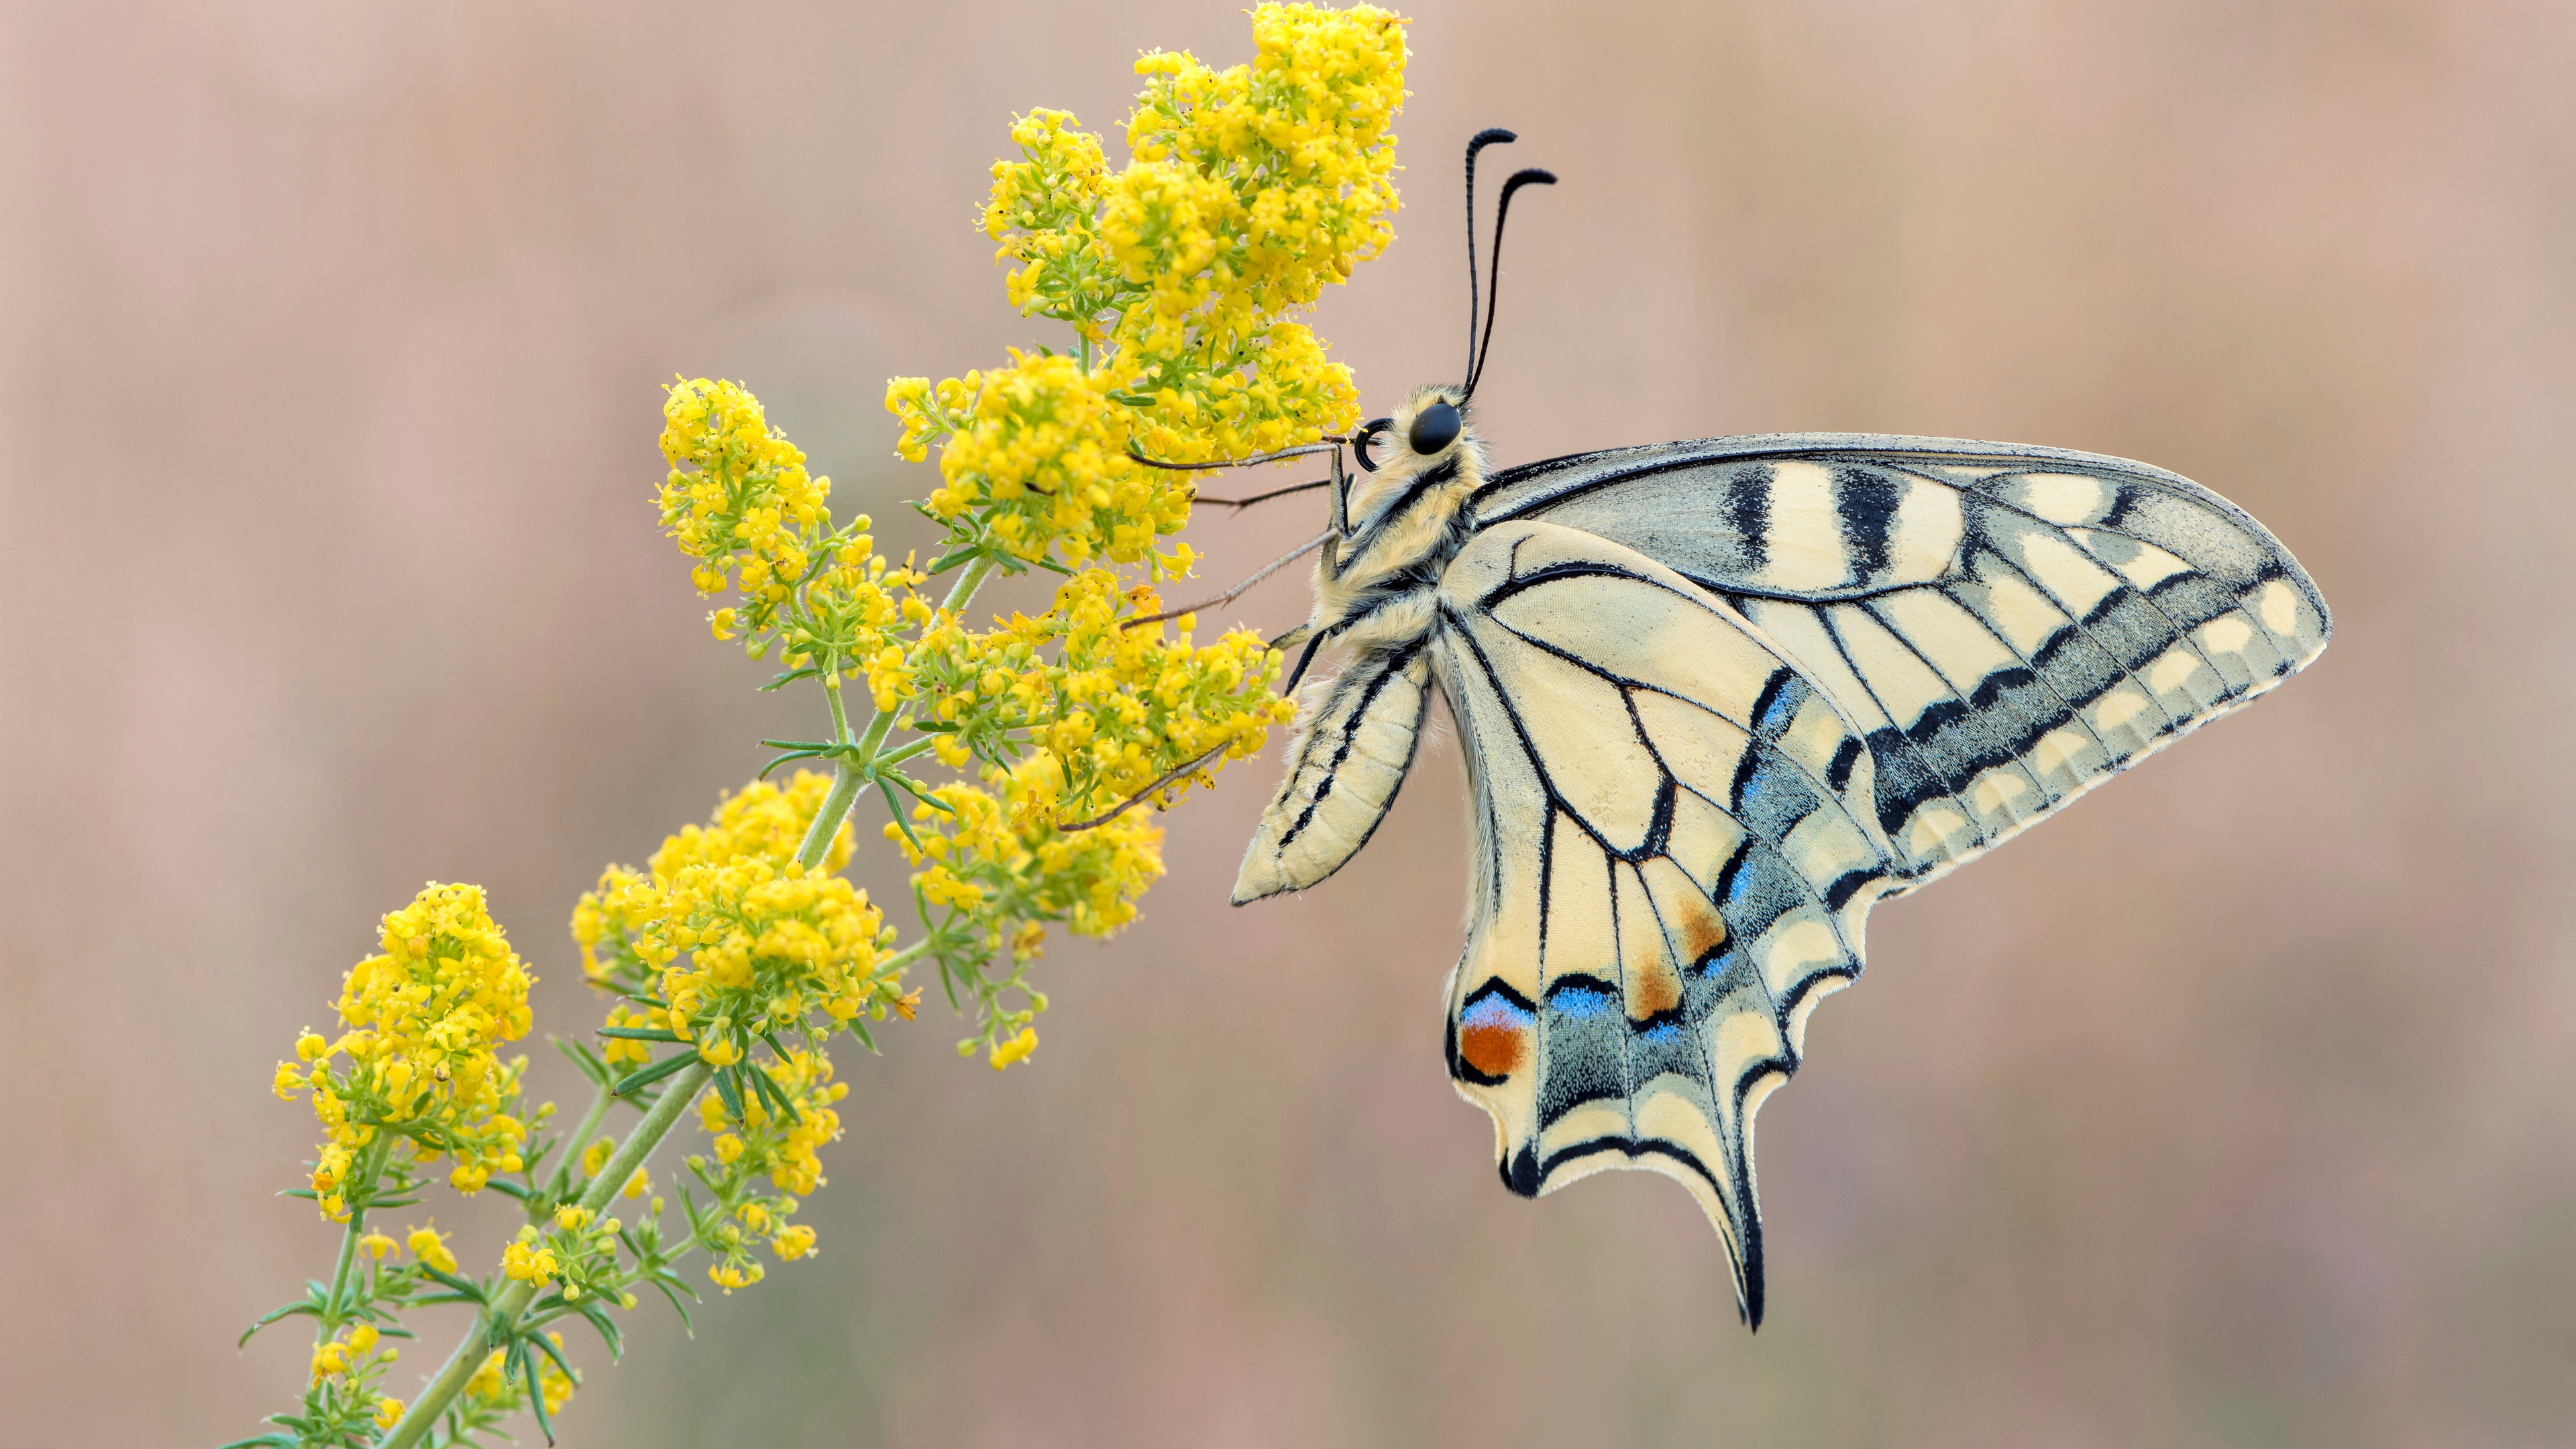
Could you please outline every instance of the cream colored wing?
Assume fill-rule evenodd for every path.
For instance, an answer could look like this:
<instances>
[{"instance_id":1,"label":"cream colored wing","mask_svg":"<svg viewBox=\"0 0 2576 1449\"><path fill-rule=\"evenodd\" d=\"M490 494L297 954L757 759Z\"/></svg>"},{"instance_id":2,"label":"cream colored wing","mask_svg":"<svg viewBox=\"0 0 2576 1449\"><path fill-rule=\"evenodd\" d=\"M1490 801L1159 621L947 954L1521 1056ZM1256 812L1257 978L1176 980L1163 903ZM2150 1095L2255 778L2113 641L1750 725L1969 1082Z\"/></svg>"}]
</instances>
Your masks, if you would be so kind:
<instances>
[{"instance_id":1,"label":"cream colored wing","mask_svg":"<svg viewBox=\"0 0 2576 1449\"><path fill-rule=\"evenodd\" d=\"M2250 516L2199 484L2141 463L2061 450L1941 439L1811 434L1704 440L1565 458L1499 473L1470 503L1481 523L1540 518L1620 542L1660 561L1729 602L1768 636L1865 731L1876 769L1872 808L1911 888L1972 858L2172 740L2266 691L2323 651L2332 623L2321 594L2285 547Z\"/></svg>"},{"instance_id":2,"label":"cream colored wing","mask_svg":"<svg viewBox=\"0 0 2576 1449\"><path fill-rule=\"evenodd\" d=\"M1873 760L1855 724L1739 613L1665 566L1612 542L1540 521L1484 529L1444 574L1430 655L1469 760L1476 841L1470 935L1449 989L1448 1065L1460 1092L1493 1115L1502 1178L1513 1191L1536 1196L1606 1167L1655 1169L1688 1187L1729 1247L1744 1315L1758 1326L1763 1302L1760 1224L1753 1169L1753 1117L1762 1099L1797 1067L1812 1006L1861 971L1865 914L1896 873L1871 811Z\"/></svg>"},{"instance_id":3,"label":"cream colored wing","mask_svg":"<svg viewBox=\"0 0 2576 1449\"><path fill-rule=\"evenodd\" d=\"M1307 889L1332 874L1365 844L1395 797L1413 757L1428 700L1430 665L1426 648L1418 640L1400 647L1363 652L1332 685L1308 728L1291 748L1289 767L1279 793L1263 815L1242 865L1232 898L1238 906L1282 891Z\"/></svg>"}]
</instances>

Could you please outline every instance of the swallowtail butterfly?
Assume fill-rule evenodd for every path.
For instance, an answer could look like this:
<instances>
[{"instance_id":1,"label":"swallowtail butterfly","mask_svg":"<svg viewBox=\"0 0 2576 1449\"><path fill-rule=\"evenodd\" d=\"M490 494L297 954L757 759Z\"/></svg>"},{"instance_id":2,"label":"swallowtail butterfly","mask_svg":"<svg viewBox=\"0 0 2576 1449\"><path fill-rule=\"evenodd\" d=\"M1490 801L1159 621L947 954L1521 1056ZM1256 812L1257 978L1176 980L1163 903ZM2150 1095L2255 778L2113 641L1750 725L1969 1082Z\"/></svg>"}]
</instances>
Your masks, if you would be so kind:
<instances>
[{"instance_id":1,"label":"swallowtail butterfly","mask_svg":"<svg viewBox=\"0 0 2576 1449\"><path fill-rule=\"evenodd\" d=\"M2260 523L2204 486L2139 462L2051 448L1904 436L1781 433L1629 447L1493 470L1468 412L1490 339L1502 226L1514 190L1555 177L1523 170L1502 189L1479 343L1473 234L1475 154L1512 133L1485 131L1467 149L1471 307L1466 381L1420 388L1394 413L1311 449L1331 456L1334 520L1319 546L1311 617L1277 643L1304 646L1290 688L1320 647L1348 651L1349 664L1302 709L1284 783L1259 822L1232 895L1237 905L1318 884L1362 849L1405 779L1435 690L1455 721L1469 777L1474 852L1468 935L1447 987L1446 1064L1459 1093L1491 1114L1502 1182L1533 1197L1609 1167L1657 1170L1688 1188L1727 1245L1744 1319L1758 1327L1765 1298L1752 1146L1756 1108L1797 1069L1814 1005L1860 975L1870 907L1945 875L2190 731L2249 702L2319 656L2331 629L2325 601L2295 559Z\"/></svg>"}]
</instances>

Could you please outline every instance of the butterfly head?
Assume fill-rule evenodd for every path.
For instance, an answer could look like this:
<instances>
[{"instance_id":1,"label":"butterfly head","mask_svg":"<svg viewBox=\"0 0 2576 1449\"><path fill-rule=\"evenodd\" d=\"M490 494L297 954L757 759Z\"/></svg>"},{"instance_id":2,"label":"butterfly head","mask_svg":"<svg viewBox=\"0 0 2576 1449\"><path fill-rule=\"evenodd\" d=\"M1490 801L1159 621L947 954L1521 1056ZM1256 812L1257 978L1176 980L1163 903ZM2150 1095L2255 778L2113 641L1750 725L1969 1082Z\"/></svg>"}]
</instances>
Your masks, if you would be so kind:
<instances>
[{"instance_id":1,"label":"butterfly head","mask_svg":"<svg viewBox=\"0 0 2576 1449\"><path fill-rule=\"evenodd\" d=\"M1386 468L1401 476L1414 476L1452 459L1470 470L1481 461L1481 446L1469 423L1469 406L1491 346L1494 294L1498 289L1500 244L1512 194L1527 184L1554 185L1554 174L1535 168L1518 171L1506 181L1497 209L1490 275L1481 302L1478 294L1474 239L1474 176L1478 153L1487 145L1516 141L1512 131L1495 128L1479 132L1468 144L1465 161L1470 302L1467 367L1462 384L1421 386L1394 414L1365 423L1354 437L1356 460L1372 474ZM1370 439L1384 437L1394 446L1383 464L1370 453ZM1384 495L1384 481L1370 492Z\"/></svg>"}]
</instances>

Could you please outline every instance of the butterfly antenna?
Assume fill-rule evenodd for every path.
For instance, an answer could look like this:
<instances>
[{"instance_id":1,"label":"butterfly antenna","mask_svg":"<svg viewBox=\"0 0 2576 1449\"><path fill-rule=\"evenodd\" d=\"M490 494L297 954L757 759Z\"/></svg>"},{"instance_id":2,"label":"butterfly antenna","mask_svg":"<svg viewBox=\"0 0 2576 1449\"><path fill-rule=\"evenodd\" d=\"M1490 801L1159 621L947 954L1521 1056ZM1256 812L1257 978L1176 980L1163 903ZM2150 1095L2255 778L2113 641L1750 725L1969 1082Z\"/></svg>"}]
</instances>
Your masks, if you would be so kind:
<instances>
[{"instance_id":1,"label":"butterfly antenna","mask_svg":"<svg viewBox=\"0 0 2576 1449\"><path fill-rule=\"evenodd\" d=\"M1470 286L1469 346L1467 375L1475 371L1479 320L1479 301L1477 289L1477 262L1474 241L1476 222L1473 198L1475 169L1478 153L1489 144L1515 142L1517 133L1501 128L1488 128L1477 133L1468 143L1465 158L1465 192L1467 211L1468 278Z\"/></svg>"},{"instance_id":2,"label":"butterfly antenna","mask_svg":"<svg viewBox=\"0 0 2576 1449\"><path fill-rule=\"evenodd\" d=\"M1494 316L1498 303L1500 247L1511 198L1517 189L1530 184L1556 184L1557 178L1549 171L1533 168L1514 173L1505 183L1498 203L1497 220L1487 285L1485 291L1483 341L1474 349L1470 372L1463 391L1471 398L1480 378L1485 359L1489 355Z\"/></svg>"}]
</instances>

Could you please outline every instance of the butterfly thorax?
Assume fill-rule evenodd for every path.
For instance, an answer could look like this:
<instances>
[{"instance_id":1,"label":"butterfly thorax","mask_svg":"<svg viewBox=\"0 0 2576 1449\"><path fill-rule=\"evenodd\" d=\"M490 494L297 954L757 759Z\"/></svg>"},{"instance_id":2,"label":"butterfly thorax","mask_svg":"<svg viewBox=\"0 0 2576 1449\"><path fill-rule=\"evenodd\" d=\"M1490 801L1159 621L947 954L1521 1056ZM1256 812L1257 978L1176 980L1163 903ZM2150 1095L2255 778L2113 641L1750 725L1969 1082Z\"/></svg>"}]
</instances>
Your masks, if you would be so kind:
<instances>
[{"instance_id":1,"label":"butterfly thorax","mask_svg":"<svg viewBox=\"0 0 2576 1449\"><path fill-rule=\"evenodd\" d=\"M1455 389L1426 386L1393 415L1389 458L1355 487L1348 505L1351 534L1327 543L1314 574L1315 603L1305 636L1362 649L1394 647L1422 636L1433 623L1433 597L1440 575L1473 531L1466 504L1487 479L1482 444L1472 429L1462 426L1452 442L1426 455L1411 450L1412 422L1422 408L1438 403L1460 404Z\"/></svg>"}]
</instances>

